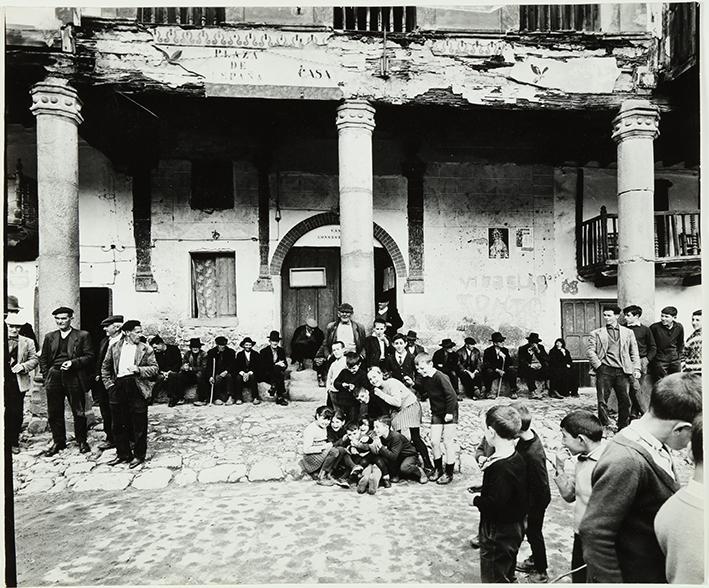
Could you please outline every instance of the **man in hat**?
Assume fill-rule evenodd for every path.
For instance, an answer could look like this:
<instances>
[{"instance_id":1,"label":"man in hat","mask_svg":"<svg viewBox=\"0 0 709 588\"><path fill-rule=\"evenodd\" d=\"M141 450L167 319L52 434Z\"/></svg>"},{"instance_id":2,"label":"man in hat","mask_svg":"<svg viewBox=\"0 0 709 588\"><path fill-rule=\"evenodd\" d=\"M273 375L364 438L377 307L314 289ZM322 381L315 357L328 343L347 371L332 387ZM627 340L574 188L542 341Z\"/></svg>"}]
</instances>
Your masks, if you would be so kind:
<instances>
[{"instance_id":1,"label":"man in hat","mask_svg":"<svg viewBox=\"0 0 709 588\"><path fill-rule=\"evenodd\" d=\"M112 418L108 393L103 383L101 373L103 362L111 346L120 340L122 336L121 327L124 321L123 315L111 315L104 319L100 324L106 335L100 342L98 352L96 358L94 382L92 384L92 394L94 401L98 403L102 417L104 430L106 437L105 441L97 447L103 451L115 447L112 428Z\"/></svg>"},{"instance_id":2,"label":"man in hat","mask_svg":"<svg viewBox=\"0 0 709 588\"><path fill-rule=\"evenodd\" d=\"M501 378L503 382L508 383L510 390L510 398L517 399L517 384L516 371L512 365L508 349L502 345L506 338L499 332L494 332L491 337L492 345L485 349L483 353L483 381L485 388L485 394L489 397L494 395L492 387L494 381Z\"/></svg>"},{"instance_id":3,"label":"man in hat","mask_svg":"<svg viewBox=\"0 0 709 588\"><path fill-rule=\"evenodd\" d=\"M153 349L147 343L141 342L142 326L138 320L127 320L122 326L123 337L109 348L102 365L102 377L103 383L109 394L113 424L113 435L116 447L116 458L108 463L111 467L123 462L128 462L131 469L143 463L147 453L148 411L148 401L152 392L151 380L157 376L159 369Z\"/></svg>"},{"instance_id":4,"label":"man in hat","mask_svg":"<svg viewBox=\"0 0 709 588\"><path fill-rule=\"evenodd\" d=\"M527 344L519 347L518 354L519 376L523 378L528 388L530 398L541 399L542 395L536 393L537 381L546 382L547 377L548 359L548 355L543 345L541 345L541 340L538 333L532 332L527 336ZM555 391L551 391L549 394L551 398L561 399L562 397Z\"/></svg>"},{"instance_id":5,"label":"man in hat","mask_svg":"<svg viewBox=\"0 0 709 588\"><path fill-rule=\"evenodd\" d=\"M291 339L291 357L293 361L298 363L298 371L304 370L304 360L307 359L313 360L324 339L324 333L318 328L317 323L313 318L308 318L305 324L296 328Z\"/></svg>"},{"instance_id":6,"label":"man in hat","mask_svg":"<svg viewBox=\"0 0 709 588\"><path fill-rule=\"evenodd\" d=\"M650 329L656 344L656 354L654 359L651 363L651 373L656 381L672 373L677 373L681 371L681 359L684 348L684 330L682 324L676 321L677 309L673 306L668 306L661 309L660 321L652 324Z\"/></svg>"},{"instance_id":7,"label":"man in hat","mask_svg":"<svg viewBox=\"0 0 709 588\"><path fill-rule=\"evenodd\" d=\"M416 342L418 339L416 331L409 330L406 336L406 350L415 358L418 354L426 352L424 347Z\"/></svg>"},{"instance_id":8,"label":"man in hat","mask_svg":"<svg viewBox=\"0 0 709 588\"><path fill-rule=\"evenodd\" d=\"M179 388L183 394L188 386L197 385L197 398L201 400L209 397L209 383L206 369L207 363L207 352L202 349L202 344L200 338L196 337L189 340L189 348L182 358L182 365L180 373L181 384Z\"/></svg>"},{"instance_id":9,"label":"man in hat","mask_svg":"<svg viewBox=\"0 0 709 588\"><path fill-rule=\"evenodd\" d=\"M331 355L332 351L332 346L335 341L341 341L345 346L345 352L354 351L364 358L364 347L366 336L365 327L352 319L353 309L352 305L348 303L342 303L338 308L338 320L328 323L326 330L325 337L321 346L316 355L316 364L318 364L318 371L319 385L325 386L324 382L327 374L326 369L330 366L325 363Z\"/></svg>"},{"instance_id":10,"label":"man in hat","mask_svg":"<svg viewBox=\"0 0 709 588\"><path fill-rule=\"evenodd\" d=\"M6 380L15 380L17 385L5 386L6 432L6 441L11 447L12 453L19 453L19 438L23 421L24 399L25 395L30 388L32 374L39 363L33 340L20 334L21 328L26 324L26 320L17 313L9 313L5 321L6 349Z\"/></svg>"},{"instance_id":11,"label":"man in hat","mask_svg":"<svg viewBox=\"0 0 709 588\"><path fill-rule=\"evenodd\" d=\"M269 335L269 345L263 348L260 352L261 375L258 380L269 383L271 387L269 391L271 395L275 395L275 402L280 405L287 406L288 402L285 386L285 372L287 367L285 351L279 344L281 340L280 333L273 329Z\"/></svg>"},{"instance_id":12,"label":"man in hat","mask_svg":"<svg viewBox=\"0 0 709 588\"><path fill-rule=\"evenodd\" d=\"M25 318L26 322L20 327L19 335L31 339L35 347L35 351L39 351L38 341L31 324ZM18 313L23 309L19 305L18 298L13 295L8 295L6 301L5 316Z\"/></svg>"},{"instance_id":13,"label":"man in hat","mask_svg":"<svg viewBox=\"0 0 709 588\"><path fill-rule=\"evenodd\" d=\"M45 382L49 426L52 432L53 444L45 453L46 457L51 457L66 447L66 434L64 416L64 399L68 397L74 420L75 437L81 453L88 453L90 448L87 442L87 421L85 413L85 396L91 387L91 377L95 356L89 332L75 329L71 326L74 314L73 309L66 307L59 307L52 312L59 330L47 333L44 339L40 359L40 369Z\"/></svg>"},{"instance_id":14,"label":"man in hat","mask_svg":"<svg viewBox=\"0 0 709 588\"><path fill-rule=\"evenodd\" d=\"M150 339L149 343L153 347L159 368L157 379L153 387L151 398L151 402L156 399L161 389L165 388L168 396L168 407L174 407L182 397L181 384L179 376L182 358L179 349L176 345L167 344L158 334Z\"/></svg>"},{"instance_id":15,"label":"man in hat","mask_svg":"<svg viewBox=\"0 0 709 588\"><path fill-rule=\"evenodd\" d=\"M481 352L477 348L475 339L469 336L465 338L463 346L457 350L458 362L458 375L463 388L464 393L469 397L475 399L481 398L482 378L482 357Z\"/></svg>"},{"instance_id":16,"label":"man in hat","mask_svg":"<svg viewBox=\"0 0 709 588\"><path fill-rule=\"evenodd\" d=\"M434 367L441 372L447 375L456 394L459 401L463 399L458 390L458 373L459 369L457 353L452 350L457 345L449 338L444 338L440 344L441 348L434 353L432 359Z\"/></svg>"},{"instance_id":17,"label":"man in hat","mask_svg":"<svg viewBox=\"0 0 709 588\"><path fill-rule=\"evenodd\" d=\"M396 332L403 326L403 322L397 310L390 306L388 298L384 295L381 295L377 301L377 309L375 319L381 319L384 321L386 329L385 330L386 337L391 341Z\"/></svg>"},{"instance_id":18,"label":"man in hat","mask_svg":"<svg viewBox=\"0 0 709 588\"><path fill-rule=\"evenodd\" d=\"M249 388L251 395L253 404L257 405L261 403L257 383L261 370L260 354L253 350L254 341L248 336L241 341L240 346L243 349L236 355L235 372L236 404L243 404L243 388Z\"/></svg>"},{"instance_id":19,"label":"man in hat","mask_svg":"<svg viewBox=\"0 0 709 588\"><path fill-rule=\"evenodd\" d=\"M386 334L387 327L384 319L377 317L374 322L372 334L365 339L365 359L366 367L381 367L386 358L391 353L391 346Z\"/></svg>"},{"instance_id":20,"label":"man in hat","mask_svg":"<svg viewBox=\"0 0 709 588\"><path fill-rule=\"evenodd\" d=\"M207 352L205 376L209 385L199 390L202 394L194 404L196 406L205 406L209 400L212 395L214 405L234 404L234 373L236 352L227 345L228 341L225 336L216 336L215 341L215 346Z\"/></svg>"}]
</instances>

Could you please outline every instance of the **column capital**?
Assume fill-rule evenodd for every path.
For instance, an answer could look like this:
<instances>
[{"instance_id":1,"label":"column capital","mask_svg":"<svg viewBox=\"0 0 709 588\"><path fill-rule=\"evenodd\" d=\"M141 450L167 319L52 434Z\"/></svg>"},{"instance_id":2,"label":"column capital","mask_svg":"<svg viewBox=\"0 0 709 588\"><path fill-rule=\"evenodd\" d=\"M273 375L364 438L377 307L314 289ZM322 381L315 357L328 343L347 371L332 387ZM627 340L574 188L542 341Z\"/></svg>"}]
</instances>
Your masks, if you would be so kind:
<instances>
[{"instance_id":1,"label":"column capital","mask_svg":"<svg viewBox=\"0 0 709 588\"><path fill-rule=\"evenodd\" d=\"M362 128L372 132L375 126L374 118L375 110L366 100L352 99L346 101L337 108L336 123L339 131L348 128Z\"/></svg>"},{"instance_id":2,"label":"column capital","mask_svg":"<svg viewBox=\"0 0 709 588\"><path fill-rule=\"evenodd\" d=\"M618 115L614 118L613 123L612 139L617 143L632 137L645 137L654 140L659 134L659 121L660 117L658 108L647 100L629 100L622 103Z\"/></svg>"},{"instance_id":3,"label":"column capital","mask_svg":"<svg viewBox=\"0 0 709 588\"><path fill-rule=\"evenodd\" d=\"M49 78L36 84L31 90L32 102L31 111L35 116L42 115L50 115L68 118L78 126L84 121L81 114L82 104L77 92L73 87L69 86L66 80L55 78Z\"/></svg>"}]
</instances>

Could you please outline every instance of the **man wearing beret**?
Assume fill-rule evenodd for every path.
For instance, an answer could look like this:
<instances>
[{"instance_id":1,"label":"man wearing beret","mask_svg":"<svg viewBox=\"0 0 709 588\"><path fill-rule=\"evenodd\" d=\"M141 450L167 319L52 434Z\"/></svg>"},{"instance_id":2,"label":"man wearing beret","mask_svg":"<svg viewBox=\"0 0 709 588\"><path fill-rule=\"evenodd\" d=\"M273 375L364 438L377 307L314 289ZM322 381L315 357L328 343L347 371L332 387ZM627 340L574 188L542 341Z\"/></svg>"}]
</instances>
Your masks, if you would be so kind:
<instances>
[{"instance_id":1,"label":"man wearing beret","mask_svg":"<svg viewBox=\"0 0 709 588\"><path fill-rule=\"evenodd\" d=\"M243 401L243 388L249 388L251 395L253 404L258 405L261 401L259 395L257 380L261 373L261 358L258 352L252 349L255 342L249 337L245 337L240 344L242 350L236 355L235 366L235 386L236 404L241 404Z\"/></svg>"},{"instance_id":2,"label":"man wearing beret","mask_svg":"<svg viewBox=\"0 0 709 588\"><path fill-rule=\"evenodd\" d=\"M682 324L676 321L677 309L671 305L661 309L660 321L652 324L650 329L656 344L656 354L651 364L651 373L656 381L669 374L681 372L681 359L684 348L684 330Z\"/></svg>"},{"instance_id":3,"label":"man wearing beret","mask_svg":"<svg viewBox=\"0 0 709 588\"><path fill-rule=\"evenodd\" d=\"M86 453L91 450L87 442L87 421L85 413L85 395L91 388L91 377L95 356L89 333L85 331L74 329L71 325L75 311L67 307L59 307L52 312L59 329L45 335L40 357L40 369L44 378L47 397L48 420L54 443L44 454L49 457L66 448L66 434L64 416L64 397L69 399L74 421L75 437L81 453Z\"/></svg>"},{"instance_id":4,"label":"man wearing beret","mask_svg":"<svg viewBox=\"0 0 709 588\"><path fill-rule=\"evenodd\" d=\"M316 355L316 363L318 367L318 374L319 384L323 387L329 365L326 361L330 358L332 351L332 344L337 341L343 342L345 346L345 352L354 351L364 359L366 334L364 326L352 319L353 309L352 305L348 303L342 303L338 308L338 320L328 323L324 340Z\"/></svg>"},{"instance_id":5,"label":"man wearing beret","mask_svg":"<svg viewBox=\"0 0 709 588\"><path fill-rule=\"evenodd\" d=\"M198 401L194 403L197 407L207 405L213 386L213 401L214 405L233 404L234 384L234 372L235 350L227 346L228 340L223 336L216 336L215 341L215 346L207 352L207 359L205 376L208 384L201 392L206 396L200 396Z\"/></svg>"},{"instance_id":6,"label":"man wearing beret","mask_svg":"<svg viewBox=\"0 0 709 588\"><path fill-rule=\"evenodd\" d=\"M112 420L109 400L107 391L103 384L101 373L102 364L110 347L122 338L121 329L124 319L123 315L111 315L100 323L107 335L100 341L98 354L96 358L96 373L92 387L92 394L94 399L99 405L106 437L106 441L97 447L102 451L115 447L112 428Z\"/></svg>"},{"instance_id":7,"label":"man wearing beret","mask_svg":"<svg viewBox=\"0 0 709 588\"><path fill-rule=\"evenodd\" d=\"M113 421L113 435L116 447L116 458L107 464L112 466L124 462L129 462L129 467L134 468L143 463L147 453L148 401L152 392L152 386L150 380L157 376L159 369L153 349L147 344L140 341L142 330L141 322L134 320L127 320L122 327L123 337L109 348L102 365L102 378L104 386L108 391Z\"/></svg>"},{"instance_id":8,"label":"man wearing beret","mask_svg":"<svg viewBox=\"0 0 709 588\"><path fill-rule=\"evenodd\" d=\"M168 399L168 407L174 407L181 398L181 383L179 375L181 367L182 359L179 349L176 345L168 344L158 335L151 338L149 342L155 353L156 360L160 370L158 374L157 379L153 386L151 400L155 399L162 388L166 388Z\"/></svg>"}]
</instances>

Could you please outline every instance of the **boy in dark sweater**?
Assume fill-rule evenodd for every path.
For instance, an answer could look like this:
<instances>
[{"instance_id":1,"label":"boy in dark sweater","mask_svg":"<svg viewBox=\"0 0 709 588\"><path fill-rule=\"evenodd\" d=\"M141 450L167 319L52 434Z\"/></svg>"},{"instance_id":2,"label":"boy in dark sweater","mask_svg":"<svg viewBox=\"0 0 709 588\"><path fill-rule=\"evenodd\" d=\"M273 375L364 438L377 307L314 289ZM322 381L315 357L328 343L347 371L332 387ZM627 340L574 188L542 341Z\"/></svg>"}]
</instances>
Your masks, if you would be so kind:
<instances>
[{"instance_id":1,"label":"boy in dark sweater","mask_svg":"<svg viewBox=\"0 0 709 588\"><path fill-rule=\"evenodd\" d=\"M428 482L428 477L419 464L418 451L406 437L391 428L391 417L381 416L374 421L374 431L376 435L372 448L385 463L390 474L397 477L407 477L416 479L423 485Z\"/></svg>"},{"instance_id":2,"label":"boy in dark sweater","mask_svg":"<svg viewBox=\"0 0 709 588\"><path fill-rule=\"evenodd\" d=\"M526 536L532 551L532 555L516 567L518 571L529 573L530 581L534 583L544 583L548 582L547 571L547 560L545 544L542 529L545 512L551 500L550 488L546 463L546 455L541 441L537 434L530 428L532 417L527 406L522 402L517 402L512 405L519 413L521 417L521 428L516 449L524 458L527 468L527 485L529 504L527 519Z\"/></svg>"},{"instance_id":3,"label":"boy in dark sweater","mask_svg":"<svg viewBox=\"0 0 709 588\"><path fill-rule=\"evenodd\" d=\"M510 583L515 581L516 557L524 535L524 522L527 511L527 467L523 457L515 450L515 440L521 428L521 416L514 407L497 405L486 412L484 434L488 443L495 448L494 454L483 465L483 480L481 492L473 496L473 504L480 512L480 552L481 582L486 583Z\"/></svg>"},{"instance_id":4,"label":"boy in dark sweater","mask_svg":"<svg viewBox=\"0 0 709 588\"><path fill-rule=\"evenodd\" d=\"M457 452L456 432L458 419L458 402L457 395L448 377L434 367L431 356L426 353L421 353L415 359L416 369L418 374L414 388L419 393L422 400L429 399L431 414L431 431L430 436L434 460L435 471L429 475L429 480L435 481L439 484L447 484L452 482ZM446 459L445 474L443 470L443 449L441 445L442 438Z\"/></svg>"},{"instance_id":5,"label":"boy in dark sweater","mask_svg":"<svg viewBox=\"0 0 709 588\"><path fill-rule=\"evenodd\" d=\"M366 374L366 370L362 363L362 357L356 352L350 351L345 354L347 368L342 370L335 380L333 384L337 392L331 396L336 410L340 410L345 416L347 421L355 421L359 416L359 404L357 400L357 394L360 389L369 387L369 382Z\"/></svg>"}]
</instances>

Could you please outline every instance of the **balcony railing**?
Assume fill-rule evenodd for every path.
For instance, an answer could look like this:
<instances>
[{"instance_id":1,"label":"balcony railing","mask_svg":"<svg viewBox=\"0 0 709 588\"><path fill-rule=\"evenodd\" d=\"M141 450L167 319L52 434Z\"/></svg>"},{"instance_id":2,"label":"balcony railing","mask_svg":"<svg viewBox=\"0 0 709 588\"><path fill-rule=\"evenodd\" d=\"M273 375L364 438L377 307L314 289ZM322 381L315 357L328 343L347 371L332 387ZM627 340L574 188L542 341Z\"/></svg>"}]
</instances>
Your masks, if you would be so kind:
<instances>
[{"instance_id":1,"label":"balcony railing","mask_svg":"<svg viewBox=\"0 0 709 588\"><path fill-rule=\"evenodd\" d=\"M659 264L671 264L687 262L699 262L701 257L700 210L655 212L655 261ZM617 265L618 255L618 214L607 214L606 207L601 207L600 215L582 222L579 267L581 275L590 275Z\"/></svg>"},{"instance_id":2,"label":"balcony railing","mask_svg":"<svg viewBox=\"0 0 709 588\"><path fill-rule=\"evenodd\" d=\"M529 32L568 31L589 32L598 31L600 24L598 4L577 4L573 5L520 5L520 31Z\"/></svg>"},{"instance_id":3,"label":"balcony railing","mask_svg":"<svg viewBox=\"0 0 709 588\"><path fill-rule=\"evenodd\" d=\"M409 32L414 30L416 26L416 7L395 6L391 7L335 7L333 11L333 28L337 30L389 32Z\"/></svg>"},{"instance_id":4,"label":"balcony railing","mask_svg":"<svg viewBox=\"0 0 709 588\"><path fill-rule=\"evenodd\" d=\"M153 8L138 8L138 21L145 24L155 25L156 24L169 24L203 26L209 26L218 25L224 22L226 17L224 8L198 8L178 7L174 8L162 7L155 7Z\"/></svg>"}]
</instances>

